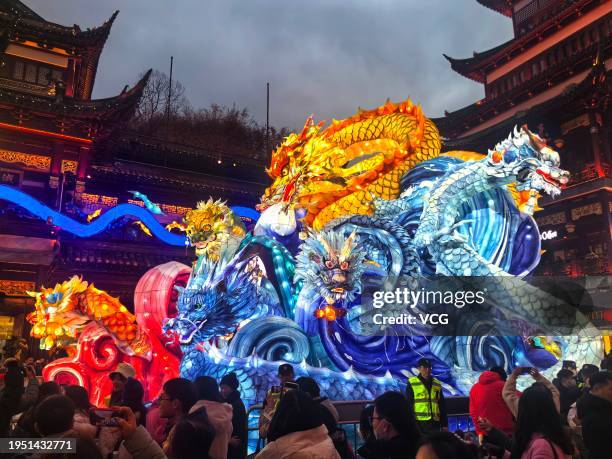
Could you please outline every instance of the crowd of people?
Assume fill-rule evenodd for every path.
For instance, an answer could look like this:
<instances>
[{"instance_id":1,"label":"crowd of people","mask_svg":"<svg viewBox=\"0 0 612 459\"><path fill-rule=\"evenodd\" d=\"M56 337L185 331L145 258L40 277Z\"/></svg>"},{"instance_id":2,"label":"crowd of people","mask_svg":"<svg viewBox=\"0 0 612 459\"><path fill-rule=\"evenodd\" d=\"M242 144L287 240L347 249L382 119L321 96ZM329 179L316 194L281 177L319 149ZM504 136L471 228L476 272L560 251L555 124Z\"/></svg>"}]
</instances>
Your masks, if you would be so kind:
<instances>
[{"instance_id":1,"label":"crowd of people","mask_svg":"<svg viewBox=\"0 0 612 459\"><path fill-rule=\"evenodd\" d=\"M603 459L612 457L612 448L605 437L612 424L612 359L609 355L601 364L601 369L594 365L585 364L579 372L574 361L566 361L552 383L534 368L517 368L508 376L502 368L496 367L484 372L470 391L470 411L480 443L490 456L497 457L562 459L567 458ZM517 390L517 380L521 375L530 376L535 381L522 393Z\"/></svg>"},{"instance_id":2,"label":"crowd of people","mask_svg":"<svg viewBox=\"0 0 612 459\"><path fill-rule=\"evenodd\" d=\"M259 417L259 434L262 440L252 456L261 459L404 459L473 459L487 457L518 459L612 458L612 449L606 440L612 424L612 383L611 360L608 356L600 368L586 364L580 371L568 361L552 382L533 368L517 368L509 375L499 366L483 372L470 391L470 412L476 432L448 432L448 415L441 382L433 376L431 362L423 358L418 363L418 374L408 379L406 392L386 392L364 407L359 422L360 446L354 450L341 423L340 415L332 402L323 395L316 380L308 376L296 377L293 367L286 363L278 366L278 384L269 389ZM130 364L122 363L110 374L112 389L102 407L93 407L86 389L77 385L61 386L54 382L39 382L33 363L9 359L4 362L0 390L0 437L29 438L76 438L76 454L65 455L74 458L190 459L195 458L228 459L247 458L247 413L239 391L240 383L235 373L228 373L218 381L210 376L200 376L194 382L180 377L166 381L158 398L151 404L145 403L143 386ZM516 387L520 377L532 378L534 382L521 393ZM38 453L13 457L61 457L57 454ZM98 417L110 411L109 419Z\"/></svg>"}]
</instances>

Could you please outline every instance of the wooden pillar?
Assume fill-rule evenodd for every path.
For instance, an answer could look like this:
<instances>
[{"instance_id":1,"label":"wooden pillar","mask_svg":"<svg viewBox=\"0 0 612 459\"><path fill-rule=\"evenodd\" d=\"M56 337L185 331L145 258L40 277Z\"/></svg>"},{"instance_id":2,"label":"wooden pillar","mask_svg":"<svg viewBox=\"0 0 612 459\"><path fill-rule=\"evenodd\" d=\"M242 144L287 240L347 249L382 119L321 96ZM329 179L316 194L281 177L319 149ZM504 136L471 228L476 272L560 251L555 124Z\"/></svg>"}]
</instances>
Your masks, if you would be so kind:
<instances>
[{"instance_id":1,"label":"wooden pillar","mask_svg":"<svg viewBox=\"0 0 612 459\"><path fill-rule=\"evenodd\" d=\"M601 142L600 135L600 127L596 119L596 114L593 112L589 112L589 128L591 139L591 143L594 156L595 167L598 177L605 177L605 173L603 167Z\"/></svg>"},{"instance_id":2,"label":"wooden pillar","mask_svg":"<svg viewBox=\"0 0 612 459\"><path fill-rule=\"evenodd\" d=\"M61 161L64 150L64 142L54 142L51 161L51 167L49 181L49 188L56 190L55 194L51 193L49 194L47 203L53 207L56 206L59 198L60 188Z\"/></svg>"},{"instance_id":3,"label":"wooden pillar","mask_svg":"<svg viewBox=\"0 0 612 459\"><path fill-rule=\"evenodd\" d=\"M604 239L605 246L606 250L607 264L607 269L608 273L612 272L612 217L610 212L611 208L612 202L610 194L607 190L602 190L601 193L602 193L603 219L602 224L605 228L607 227L606 235Z\"/></svg>"},{"instance_id":4,"label":"wooden pillar","mask_svg":"<svg viewBox=\"0 0 612 459\"><path fill-rule=\"evenodd\" d=\"M68 58L68 65L66 79L65 83L66 89L65 95L68 97L73 97L75 92L75 78L76 64L74 58Z\"/></svg>"},{"instance_id":5,"label":"wooden pillar","mask_svg":"<svg viewBox=\"0 0 612 459\"><path fill-rule=\"evenodd\" d=\"M603 116L599 119L602 119L602 127L600 133L602 156L603 162L607 164L609 168L612 168L612 147L610 144L610 135L611 125L610 127L611 120L607 116ZM597 114L596 119L597 121Z\"/></svg>"},{"instance_id":6,"label":"wooden pillar","mask_svg":"<svg viewBox=\"0 0 612 459\"><path fill-rule=\"evenodd\" d=\"M56 141L53 145L53 149L51 165L51 174L57 176L61 175L61 168L62 158L64 154L65 144L61 141Z\"/></svg>"},{"instance_id":7,"label":"wooden pillar","mask_svg":"<svg viewBox=\"0 0 612 459\"><path fill-rule=\"evenodd\" d=\"M78 180L84 180L86 177L89 161L91 150L90 146L81 146L79 149L79 153L78 166L76 175Z\"/></svg>"}]
</instances>

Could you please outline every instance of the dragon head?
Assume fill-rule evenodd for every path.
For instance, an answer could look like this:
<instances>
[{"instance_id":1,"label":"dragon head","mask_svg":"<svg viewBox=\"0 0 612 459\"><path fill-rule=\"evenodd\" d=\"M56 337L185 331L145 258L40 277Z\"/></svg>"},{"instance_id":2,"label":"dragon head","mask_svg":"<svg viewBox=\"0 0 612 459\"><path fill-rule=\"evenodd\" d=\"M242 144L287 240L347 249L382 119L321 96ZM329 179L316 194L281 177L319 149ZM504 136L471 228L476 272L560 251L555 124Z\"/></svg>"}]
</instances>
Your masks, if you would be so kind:
<instances>
[{"instance_id":1,"label":"dragon head","mask_svg":"<svg viewBox=\"0 0 612 459\"><path fill-rule=\"evenodd\" d=\"M361 290L361 277L365 267L365 254L356 241L356 236L354 232L347 237L343 233L332 231L324 231L311 235L303 244L297 258L295 280L303 280L305 285L309 284L317 290L319 295L326 300L328 304L353 300Z\"/></svg>"},{"instance_id":2,"label":"dragon head","mask_svg":"<svg viewBox=\"0 0 612 459\"><path fill-rule=\"evenodd\" d=\"M266 170L273 182L265 191L261 199L261 203L257 206L258 210L263 211L276 204L281 204L284 211L292 210L299 206L300 196L301 191L305 184L321 175L326 169L326 157L329 157L329 149L333 147L319 135L323 123L315 124L311 115L306 121L302 131L298 134L292 133L284 141L272 154L270 167Z\"/></svg>"},{"instance_id":3,"label":"dragon head","mask_svg":"<svg viewBox=\"0 0 612 459\"><path fill-rule=\"evenodd\" d=\"M247 270L233 269L223 259L215 261L210 259L205 259L201 265L201 270L193 275L186 288L175 287L179 292L177 307L178 313L177 317L167 320L163 327L164 332L176 335L181 346L188 347L204 342L212 338L226 336L235 332L240 323L256 314L258 306L257 298L258 286L255 275Z\"/></svg>"},{"instance_id":4,"label":"dragon head","mask_svg":"<svg viewBox=\"0 0 612 459\"><path fill-rule=\"evenodd\" d=\"M76 345L78 334L91 319L86 313L82 311L79 304L78 295L87 289L88 283L77 276L75 276L61 284L56 284L54 288L42 288L40 292L26 292L35 299L35 310L27 315L27 319L32 325L31 336L41 339L40 347L47 350L56 346L64 347Z\"/></svg>"},{"instance_id":5,"label":"dragon head","mask_svg":"<svg viewBox=\"0 0 612 459\"><path fill-rule=\"evenodd\" d=\"M569 180L569 172L560 168L560 156L558 152L549 147L543 139L530 131L526 125L519 130L515 128L508 138L497 144L493 150L489 150L487 161L495 176L501 177L516 176L516 188L518 192L525 196L527 204L522 210L528 213L532 214L536 205L538 192L543 192L553 197L559 196L562 188Z\"/></svg>"},{"instance_id":6,"label":"dragon head","mask_svg":"<svg viewBox=\"0 0 612 459\"><path fill-rule=\"evenodd\" d=\"M208 201L202 201L198 203L196 208L187 212L184 218L184 223L183 228L191 245L195 247L197 256L207 255L210 258L218 260L224 246L227 246L231 239L236 239L241 240L246 234L246 230L240 218L234 215L230 208L223 202L219 200L213 201L210 197Z\"/></svg>"},{"instance_id":7,"label":"dragon head","mask_svg":"<svg viewBox=\"0 0 612 459\"><path fill-rule=\"evenodd\" d=\"M35 310L26 317L32 325L31 336L41 339L40 346L43 350L55 347L69 348L76 345L81 333L89 326L95 326L109 334L120 349L129 355L137 355L150 360L151 354L151 345L147 334L140 328L134 315L116 298L90 284L77 275L53 288L42 288L40 292L27 292L36 299Z\"/></svg>"}]
</instances>

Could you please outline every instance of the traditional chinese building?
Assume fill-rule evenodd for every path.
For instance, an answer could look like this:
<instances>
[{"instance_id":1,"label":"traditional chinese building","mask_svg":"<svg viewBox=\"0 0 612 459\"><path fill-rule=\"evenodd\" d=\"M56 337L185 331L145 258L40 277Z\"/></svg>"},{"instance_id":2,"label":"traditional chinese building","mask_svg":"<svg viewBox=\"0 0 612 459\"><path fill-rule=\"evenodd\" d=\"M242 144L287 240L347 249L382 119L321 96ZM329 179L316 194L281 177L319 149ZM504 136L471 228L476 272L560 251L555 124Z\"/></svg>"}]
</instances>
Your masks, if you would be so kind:
<instances>
[{"instance_id":1,"label":"traditional chinese building","mask_svg":"<svg viewBox=\"0 0 612 459\"><path fill-rule=\"evenodd\" d=\"M483 85L484 97L469 106L450 112L435 121L445 139L445 150L462 149L485 152L509 134L514 127L527 124L561 154L562 167L570 171L572 179L560 197L554 200L545 196L540 199L541 210L534 215L542 234L542 259L536 274L579 277L587 275L591 284L588 289L598 306L608 306L611 286L607 276L612 270L612 202L612 175L610 91L611 87L610 69L612 64L612 2L601 0L477 0L483 5L509 18L513 22L514 38L463 60L445 56L456 72ZM599 326L609 326L609 320L600 309L591 316Z\"/></svg>"},{"instance_id":2,"label":"traditional chinese building","mask_svg":"<svg viewBox=\"0 0 612 459\"><path fill-rule=\"evenodd\" d=\"M160 206L167 221L178 220L198 201L210 197L227 199L230 205L254 206L264 188L264 164L256 158L241 156L230 157L154 138L144 138L128 131L126 125L135 110L149 76L149 71L131 87L127 86L117 96L101 99L91 98L100 56L118 11L103 24L83 31L78 25L64 26L47 21L18 0L3 0L0 4L0 183L20 189L47 205L85 223L111 206L126 202L143 205L130 191L143 193ZM167 246L148 235L137 222L128 222L86 239L69 234L49 222L40 221L16 205L0 201L0 340L12 334L25 334L24 313L31 311L32 301L24 292L62 281L77 273L118 297L130 308L137 280L151 267L172 260L190 263L194 256L187 249Z\"/></svg>"},{"instance_id":3,"label":"traditional chinese building","mask_svg":"<svg viewBox=\"0 0 612 459\"><path fill-rule=\"evenodd\" d=\"M554 200L544 197L540 199L541 210L535 216L542 233L542 247L545 251L539 269L540 273L572 276L606 274L612 272L611 210L612 172L610 99L612 56L612 3L604 0L477 0L482 4L508 17L513 22L514 38L463 60L445 56L454 71L484 85L484 97L469 106L450 112L445 112L445 117L435 120L446 140L445 149L466 149L485 152L509 134L514 127L527 124L561 154L563 168L571 171L571 181L560 197Z\"/></svg>"}]
</instances>

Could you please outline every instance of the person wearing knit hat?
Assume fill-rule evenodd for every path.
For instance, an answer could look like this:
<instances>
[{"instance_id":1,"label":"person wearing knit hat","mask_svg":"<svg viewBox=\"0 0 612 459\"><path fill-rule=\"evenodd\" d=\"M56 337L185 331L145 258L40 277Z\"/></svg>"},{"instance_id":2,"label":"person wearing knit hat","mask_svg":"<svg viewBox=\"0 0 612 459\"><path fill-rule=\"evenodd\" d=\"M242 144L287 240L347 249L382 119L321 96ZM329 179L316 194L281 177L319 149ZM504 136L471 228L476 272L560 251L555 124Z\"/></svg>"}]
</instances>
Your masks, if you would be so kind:
<instances>
[{"instance_id":1,"label":"person wearing knit hat","mask_svg":"<svg viewBox=\"0 0 612 459\"><path fill-rule=\"evenodd\" d=\"M231 372L223 376L220 382L220 387L222 394L222 396L224 391L223 386L226 386L226 392L229 387L233 391L237 391L239 387L239 382L237 377L235 373Z\"/></svg>"},{"instance_id":2,"label":"person wearing knit hat","mask_svg":"<svg viewBox=\"0 0 612 459\"><path fill-rule=\"evenodd\" d=\"M220 392L224 402L231 404L233 409L232 422L233 431L229 444L228 455L228 459L241 459L246 456L247 436L247 418L245 406L240 397L239 386L239 382L236 373L232 372L223 376L220 383Z\"/></svg>"}]
</instances>

